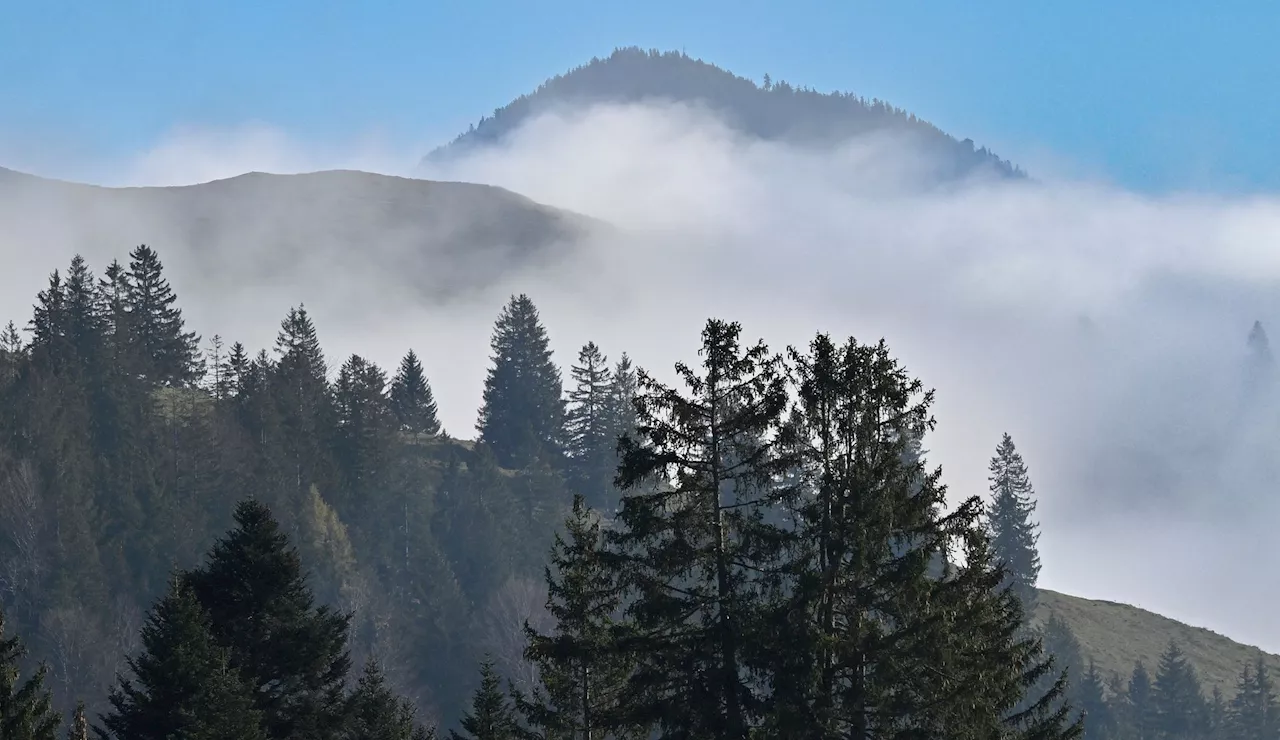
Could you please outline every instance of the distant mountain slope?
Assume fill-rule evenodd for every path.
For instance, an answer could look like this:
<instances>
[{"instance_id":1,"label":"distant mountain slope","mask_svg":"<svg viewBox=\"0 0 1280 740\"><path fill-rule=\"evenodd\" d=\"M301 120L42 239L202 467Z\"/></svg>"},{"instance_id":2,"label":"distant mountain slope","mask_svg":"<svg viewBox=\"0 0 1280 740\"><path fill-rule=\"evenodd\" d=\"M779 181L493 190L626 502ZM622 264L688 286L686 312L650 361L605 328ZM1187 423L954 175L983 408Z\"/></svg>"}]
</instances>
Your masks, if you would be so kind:
<instances>
[{"instance_id":1,"label":"distant mountain slope","mask_svg":"<svg viewBox=\"0 0 1280 740\"><path fill-rule=\"evenodd\" d=\"M910 136L936 156L940 176L960 176L979 171L990 171L1002 176L1021 177L1022 171L983 148L975 149L972 140L960 141L915 116L879 100L867 100L848 93L823 93L777 81L763 86L708 63L677 52L643 51L637 48L627 48L550 79L531 94L524 95L496 111L449 144L428 155L427 162L444 160L473 148L498 142L533 116L557 106L602 103L625 103L665 101L702 105L723 117L734 129L767 140L782 140L800 143L829 143L862 134L890 131Z\"/></svg>"},{"instance_id":2,"label":"distant mountain slope","mask_svg":"<svg viewBox=\"0 0 1280 740\"><path fill-rule=\"evenodd\" d=\"M596 224L590 219L541 205L507 190L485 185L419 180L350 171L332 171L293 175L251 174L185 187L110 188L62 182L2 170L0 174L0 256L9 257L15 250L56 248L58 256L80 251L95 264L108 255L118 256L140 243L154 244L169 261L186 263L216 283L292 281L323 263L332 278L345 278L375 262L381 275L398 274L412 281L412 288L434 296L487 283L512 266L545 257L548 250L570 243Z\"/></svg>"},{"instance_id":3,"label":"distant mountain slope","mask_svg":"<svg viewBox=\"0 0 1280 740\"><path fill-rule=\"evenodd\" d=\"M1244 645L1204 628L1194 627L1133 606L1105 601L1086 599L1041 589L1038 619L1047 620L1049 614L1055 613L1068 624L1081 643L1085 659L1092 659L1105 677L1117 672L1126 681L1136 661L1140 660L1153 672L1160 656L1171 640L1177 640L1198 672L1204 691L1208 694L1216 686L1228 697L1234 695L1236 681L1243 665L1254 660L1261 652L1259 648ZM1280 674L1280 656L1267 654L1268 667Z\"/></svg>"}]
</instances>

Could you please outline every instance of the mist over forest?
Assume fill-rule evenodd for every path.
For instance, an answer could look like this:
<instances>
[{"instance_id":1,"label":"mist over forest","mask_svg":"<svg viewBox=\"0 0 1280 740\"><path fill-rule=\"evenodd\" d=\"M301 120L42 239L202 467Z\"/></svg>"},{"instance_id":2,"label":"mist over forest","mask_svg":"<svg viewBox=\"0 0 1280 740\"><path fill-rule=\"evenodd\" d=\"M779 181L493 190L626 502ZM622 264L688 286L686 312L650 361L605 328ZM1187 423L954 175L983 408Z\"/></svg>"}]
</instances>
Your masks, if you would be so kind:
<instances>
[{"instance_id":1,"label":"mist over forest","mask_svg":"<svg viewBox=\"0 0 1280 740\"><path fill-rule=\"evenodd\" d=\"M1280 557L1268 544L1280 511L1274 450L1280 427L1275 371L1266 332L1280 321L1280 200L1263 196L1145 195L1107 184L1023 170L885 104L724 77L659 56L662 69L624 55L612 68L598 63L547 84L422 161L421 152L315 151L273 130L180 132L121 168L120 179L86 186L0 170L0 317L24 329L51 276L80 254L96 280L143 243L155 249L210 373L217 369L209 339L242 344L247 364L259 351L317 342L327 363L317 379L336 384L363 371L346 365L353 354L382 369L388 384L412 348L430 385L443 453L432 447L432 465L471 458L493 354L494 319L528 296L567 391L582 346L594 341L612 367L622 356L667 385L676 383L675 362L697 363L708 318L740 322L744 347L762 337L774 351L806 346L818 331L872 345L883 338L895 359L936 395L921 453L941 470L949 506L988 494L991 457L1007 432L1035 483L1040 586L1076 596L1131 604L1276 653ZM507 600L535 601L550 537L521 544L494 566L461 545L463 527L480 526L496 550L514 525L439 504L421 514L455 591L420 644L439 648L467 619L497 619ZM451 654L458 666L416 674L407 657L388 674L423 713L454 722L469 697L485 632ZM570 498L523 464L501 459L503 496L548 496L531 527L544 536L560 527ZM358 522L357 486L336 461L316 464L323 497L346 522L356 551L378 541L378 522ZM177 560L191 568L230 522L230 508L250 490L213 496L226 512L203 508ZM307 556L323 557L318 520L276 510ZM241 486L268 479L241 442L218 454ZM133 619L164 590L162 558L143 567ZM370 582L402 583L379 570L390 553L357 560ZM112 681L105 663L91 681L63 676L81 697ZM344 605L343 577L326 572L316 583ZM219 397L219 422L257 429ZM213 387L212 375L176 378L174 386ZM396 467L419 453L388 443ZM712 93L669 92L671 78ZM381 637L365 635L364 653L378 653ZM618 79L641 80L612 96ZM316 333L308 340L298 310Z\"/></svg>"}]
</instances>

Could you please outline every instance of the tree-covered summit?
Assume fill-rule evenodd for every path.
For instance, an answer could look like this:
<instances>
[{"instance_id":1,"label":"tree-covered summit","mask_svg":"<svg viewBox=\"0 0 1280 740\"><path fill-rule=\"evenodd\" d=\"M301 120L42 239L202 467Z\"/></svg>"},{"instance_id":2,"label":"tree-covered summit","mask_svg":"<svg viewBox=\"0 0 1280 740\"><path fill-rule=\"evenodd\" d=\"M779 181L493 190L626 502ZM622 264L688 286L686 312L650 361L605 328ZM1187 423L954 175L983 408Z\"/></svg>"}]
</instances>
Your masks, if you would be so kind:
<instances>
[{"instance_id":1,"label":"tree-covered summit","mask_svg":"<svg viewBox=\"0 0 1280 740\"><path fill-rule=\"evenodd\" d=\"M906 134L935 155L938 174L943 180L984 171L1006 177L1022 177L1023 171L984 148L975 148L972 140L961 141L916 116L881 100L865 98L849 92L823 92L772 79L765 73L761 84L684 53L627 47L549 79L531 93L519 97L478 122L451 143L432 152L426 161L442 161L467 149L497 143L533 117L558 107L610 103L672 102L701 106L722 117L731 128L759 139L808 144L830 143L863 134L889 132Z\"/></svg>"}]
</instances>

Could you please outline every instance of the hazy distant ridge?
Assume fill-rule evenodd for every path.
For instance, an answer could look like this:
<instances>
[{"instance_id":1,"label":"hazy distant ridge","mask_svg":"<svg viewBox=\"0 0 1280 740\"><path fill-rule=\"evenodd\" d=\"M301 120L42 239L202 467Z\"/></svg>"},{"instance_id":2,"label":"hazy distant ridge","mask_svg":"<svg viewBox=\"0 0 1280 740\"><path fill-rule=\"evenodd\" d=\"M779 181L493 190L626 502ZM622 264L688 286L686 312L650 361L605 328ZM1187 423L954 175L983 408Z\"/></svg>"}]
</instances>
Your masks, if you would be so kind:
<instances>
[{"instance_id":1,"label":"hazy distant ridge","mask_svg":"<svg viewBox=\"0 0 1280 740\"><path fill-rule=\"evenodd\" d=\"M451 142L428 155L426 162L443 160L500 141L532 117L557 107L609 103L674 102L702 106L721 117L731 128L761 139L816 145L827 144L863 134L888 132L906 135L934 158L938 174L945 178L987 172L1004 177L1024 177L1023 171L984 148L975 148L973 140L960 141L927 122L884 101L841 92L822 93L776 80L765 86L680 52L645 51L631 46L547 80L538 89L503 106Z\"/></svg>"}]
</instances>

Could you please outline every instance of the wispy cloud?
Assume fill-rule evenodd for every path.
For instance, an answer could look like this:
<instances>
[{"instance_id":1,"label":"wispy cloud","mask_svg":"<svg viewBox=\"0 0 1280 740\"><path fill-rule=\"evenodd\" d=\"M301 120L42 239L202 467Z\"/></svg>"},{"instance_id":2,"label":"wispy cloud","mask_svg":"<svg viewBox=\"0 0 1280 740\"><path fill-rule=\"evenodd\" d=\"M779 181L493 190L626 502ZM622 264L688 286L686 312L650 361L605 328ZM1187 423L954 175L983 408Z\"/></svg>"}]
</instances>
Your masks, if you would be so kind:
<instances>
[{"instance_id":1,"label":"wispy cloud","mask_svg":"<svg viewBox=\"0 0 1280 740\"><path fill-rule=\"evenodd\" d=\"M469 435L487 362L490 323L510 292L528 292L541 309L563 366L589 338L660 373L695 350L699 328L708 315L741 320L748 336L763 336L777 347L805 343L817 330L887 341L909 369L938 391L938 431L928 445L956 495L986 491L986 463L1003 431L1011 432L1027 459L1042 502L1044 585L1078 594L1135 603L1280 651L1269 617L1280 591L1280 560L1265 544L1280 511L1276 472L1267 461L1280 434L1280 406L1240 396L1246 334L1255 318L1280 325L1280 199L1197 196L1147 197L1088 181L988 182L932 187L929 160L893 136L862 138L832 149L806 149L745 139L696 109L647 106L560 111L534 120L501 145L421 173L425 177L496 184L543 202L599 218L618 227L580 245L572 258L495 271L493 279L441 302L426 301L415 287L451 257L408 271L390 258L352 259L388 233L332 234L247 288L208 280L200 265L248 247L223 244L201 258L170 227L174 214L135 214L139 232L150 223L173 242L157 242L197 329L266 347L286 306L304 300L317 316L322 340L333 358L356 350L390 366L409 345L423 353L449 431ZM268 128L178 135L141 156L124 178L132 182L187 183L254 170L291 172L337 167L405 174L416 157L374 147L315 152ZM37 253L22 252L13 221L0 226L0 257L35 266L6 279L4 310L25 310L43 274L89 242L81 235L46 239Z\"/></svg>"}]
</instances>

